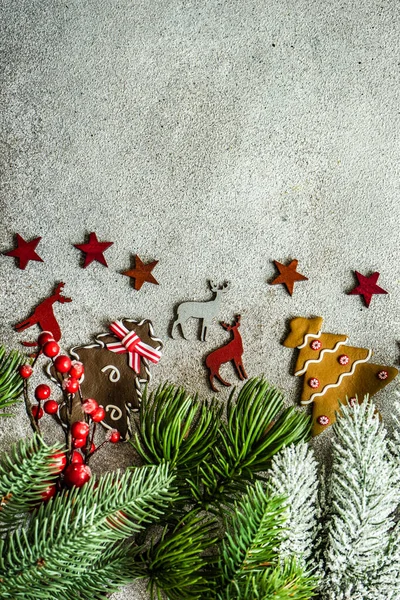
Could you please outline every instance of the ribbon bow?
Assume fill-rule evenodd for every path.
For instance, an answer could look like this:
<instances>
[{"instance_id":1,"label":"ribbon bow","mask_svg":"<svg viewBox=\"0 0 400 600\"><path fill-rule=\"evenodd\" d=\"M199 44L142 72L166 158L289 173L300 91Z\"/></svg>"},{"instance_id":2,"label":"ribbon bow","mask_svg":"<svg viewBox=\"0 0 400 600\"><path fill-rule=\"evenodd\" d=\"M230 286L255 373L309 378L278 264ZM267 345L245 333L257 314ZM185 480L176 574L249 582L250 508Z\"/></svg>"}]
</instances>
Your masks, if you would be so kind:
<instances>
[{"instance_id":1,"label":"ribbon bow","mask_svg":"<svg viewBox=\"0 0 400 600\"><path fill-rule=\"evenodd\" d=\"M128 353L129 357L128 358L129 366L138 374L140 373L141 361L142 357L147 359L154 363L158 363L162 353L142 341L135 331L130 331L125 327L121 321L115 321L108 327L117 337L120 341L106 344L107 349L115 353L120 354Z\"/></svg>"}]
</instances>

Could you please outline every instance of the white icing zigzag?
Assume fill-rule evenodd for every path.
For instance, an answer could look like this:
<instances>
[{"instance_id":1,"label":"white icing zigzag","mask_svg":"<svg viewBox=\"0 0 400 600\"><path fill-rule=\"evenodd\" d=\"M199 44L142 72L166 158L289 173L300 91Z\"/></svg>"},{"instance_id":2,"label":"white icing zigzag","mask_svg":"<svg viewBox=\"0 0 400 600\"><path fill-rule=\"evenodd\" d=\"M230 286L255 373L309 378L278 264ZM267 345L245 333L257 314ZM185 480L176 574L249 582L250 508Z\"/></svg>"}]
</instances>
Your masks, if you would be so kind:
<instances>
[{"instance_id":1,"label":"white icing zigzag","mask_svg":"<svg viewBox=\"0 0 400 600\"><path fill-rule=\"evenodd\" d=\"M348 340L348 338L347 338L343 341L341 341L337 342L337 343L333 349L322 349L320 355L318 359L310 359L305 362L304 367L304 368L300 370L295 372L294 376L299 376L305 373L308 367L311 363L317 363L321 362L325 353L333 353L342 345L346 344Z\"/></svg>"},{"instance_id":2,"label":"white icing zigzag","mask_svg":"<svg viewBox=\"0 0 400 600\"><path fill-rule=\"evenodd\" d=\"M310 338L319 338L321 334L322 330L321 330L316 334L306 334L303 344L297 347L299 349L300 349L306 346Z\"/></svg>"},{"instance_id":3,"label":"white icing zigzag","mask_svg":"<svg viewBox=\"0 0 400 600\"><path fill-rule=\"evenodd\" d=\"M358 364L367 362L372 356L372 351L368 349L368 356L364 359L360 359L354 362L352 368L350 372L342 373L339 378L337 382L333 384L327 384L322 391L318 393L314 393L310 398L310 399L305 401L301 401L301 405L306 405L312 403L318 396L323 396L328 389L338 387L341 383L344 377L354 375L355 369Z\"/></svg>"}]
</instances>

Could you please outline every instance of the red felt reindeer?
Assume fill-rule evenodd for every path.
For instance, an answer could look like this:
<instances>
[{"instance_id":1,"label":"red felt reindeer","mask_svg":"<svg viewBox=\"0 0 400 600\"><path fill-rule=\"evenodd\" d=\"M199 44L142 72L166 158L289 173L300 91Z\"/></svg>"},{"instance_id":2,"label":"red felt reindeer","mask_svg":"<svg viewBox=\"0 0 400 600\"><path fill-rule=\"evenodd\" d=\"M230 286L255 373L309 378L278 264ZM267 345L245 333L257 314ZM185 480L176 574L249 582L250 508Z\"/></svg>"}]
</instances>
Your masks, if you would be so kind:
<instances>
[{"instance_id":1,"label":"red felt reindeer","mask_svg":"<svg viewBox=\"0 0 400 600\"><path fill-rule=\"evenodd\" d=\"M234 324L230 325L222 321L221 324L224 329L233 333L233 339L223 346L210 353L207 357L205 363L209 371L209 378L211 387L215 392L219 391L214 386L213 380L215 376L224 386L230 386L231 384L223 379L219 372L221 365L228 362L233 361L238 375L241 380L247 379L247 375L242 362L243 347L241 335L238 330L240 323L240 315L236 315Z\"/></svg>"},{"instance_id":2,"label":"red felt reindeer","mask_svg":"<svg viewBox=\"0 0 400 600\"><path fill-rule=\"evenodd\" d=\"M16 331L21 332L28 328L29 328L36 324L44 331L48 331L52 333L55 341L59 341L61 338L61 332L60 327L54 314L53 305L56 302L64 303L71 302L72 299L64 296L61 293L65 284L62 282L57 285L53 294L41 302L34 310L31 316L25 320L15 325ZM29 347L37 346L37 342L22 342L22 345Z\"/></svg>"}]
</instances>

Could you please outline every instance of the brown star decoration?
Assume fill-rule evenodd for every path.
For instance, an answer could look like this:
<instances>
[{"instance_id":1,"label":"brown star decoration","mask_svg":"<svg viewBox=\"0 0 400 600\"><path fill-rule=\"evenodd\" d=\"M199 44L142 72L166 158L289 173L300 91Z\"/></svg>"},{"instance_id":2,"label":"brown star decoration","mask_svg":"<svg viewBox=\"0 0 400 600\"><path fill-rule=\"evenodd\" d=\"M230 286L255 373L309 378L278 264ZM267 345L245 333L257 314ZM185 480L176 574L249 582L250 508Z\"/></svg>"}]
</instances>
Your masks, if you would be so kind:
<instances>
[{"instance_id":1,"label":"brown star decoration","mask_svg":"<svg viewBox=\"0 0 400 600\"><path fill-rule=\"evenodd\" d=\"M287 266L277 261L273 261L279 271L280 275L274 279L271 283L271 285L280 284L284 284L291 296L293 294L294 282L299 281L308 280L308 278L301 274L296 271L298 263L298 260L292 260Z\"/></svg>"},{"instance_id":2,"label":"brown star decoration","mask_svg":"<svg viewBox=\"0 0 400 600\"><path fill-rule=\"evenodd\" d=\"M151 272L158 263L158 261L153 261L145 265L137 254L135 257L135 264L134 268L123 272L122 274L126 276L130 277L134 279L134 290L140 290L144 282L152 283L158 285L158 281L154 277Z\"/></svg>"}]
</instances>

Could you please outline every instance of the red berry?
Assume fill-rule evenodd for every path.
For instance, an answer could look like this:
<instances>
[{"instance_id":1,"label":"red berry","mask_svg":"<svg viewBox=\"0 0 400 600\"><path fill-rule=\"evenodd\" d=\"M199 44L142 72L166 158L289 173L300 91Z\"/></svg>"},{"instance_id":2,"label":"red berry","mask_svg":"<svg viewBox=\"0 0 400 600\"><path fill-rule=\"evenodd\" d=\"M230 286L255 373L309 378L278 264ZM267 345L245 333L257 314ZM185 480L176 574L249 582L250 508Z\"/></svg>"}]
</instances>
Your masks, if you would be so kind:
<instances>
[{"instance_id":1,"label":"red berry","mask_svg":"<svg viewBox=\"0 0 400 600\"><path fill-rule=\"evenodd\" d=\"M51 466L53 472L56 473L60 473L63 471L67 464L67 458L65 453L64 452L60 452L54 454L50 456L52 462L50 464L50 468Z\"/></svg>"},{"instance_id":2,"label":"red berry","mask_svg":"<svg viewBox=\"0 0 400 600\"><path fill-rule=\"evenodd\" d=\"M118 443L121 439L121 434L117 431L112 431L112 432L109 436L109 441L112 443Z\"/></svg>"},{"instance_id":3,"label":"red berry","mask_svg":"<svg viewBox=\"0 0 400 600\"><path fill-rule=\"evenodd\" d=\"M25 365L21 365L18 370L21 377L25 379L27 379L32 375L33 371L32 367L28 364L23 364Z\"/></svg>"},{"instance_id":4,"label":"red berry","mask_svg":"<svg viewBox=\"0 0 400 600\"><path fill-rule=\"evenodd\" d=\"M74 450L71 457L71 464L83 464L84 460L84 459L81 453L76 450Z\"/></svg>"},{"instance_id":5,"label":"red berry","mask_svg":"<svg viewBox=\"0 0 400 600\"><path fill-rule=\"evenodd\" d=\"M48 331L45 331L41 333L38 338L38 344L39 346L43 346L46 343L54 340L54 337L52 333Z\"/></svg>"},{"instance_id":6,"label":"red berry","mask_svg":"<svg viewBox=\"0 0 400 600\"><path fill-rule=\"evenodd\" d=\"M91 446L90 447L89 454L92 454L96 449L96 447L94 443L92 442Z\"/></svg>"},{"instance_id":7,"label":"red berry","mask_svg":"<svg viewBox=\"0 0 400 600\"><path fill-rule=\"evenodd\" d=\"M91 417L94 422L100 422L105 418L106 414L104 408L101 406L99 406L95 411L91 413Z\"/></svg>"},{"instance_id":8,"label":"red berry","mask_svg":"<svg viewBox=\"0 0 400 600\"><path fill-rule=\"evenodd\" d=\"M85 439L87 436L89 432L89 426L86 422L82 421L77 421L72 424L71 429L71 433L73 438L78 439Z\"/></svg>"},{"instance_id":9,"label":"red berry","mask_svg":"<svg viewBox=\"0 0 400 600\"><path fill-rule=\"evenodd\" d=\"M83 411L87 414L91 414L96 410L100 407L99 406L96 400L91 398L85 399L82 405L82 407Z\"/></svg>"},{"instance_id":10,"label":"red berry","mask_svg":"<svg viewBox=\"0 0 400 600\"><path fill-rule=\"evenodd\" d=\"M60 355L55 358L54 365L56 369L59 373L66 373L70 370L71 364L71 359L66 355Z\"/></svg>"},{"instance_id":11,"label":"red berry","mask_svg":"<svg viewBox=\"0 0 400 600\"><path fill-rule=\"evenodd\" d=\"M56 414L58 411L58 407L59 407L58 403L54 400L48 400L44 403L43 408L45 413L50 414Z\"/></svg>"},{"instance_id":12,"label":"red berry","mask_svg":"<svg viewBox=\"0 0 400 600\"><path fill-rule=\"evenodd\" d=\"M64 483L69 487L77 486L75 487L81 487L90 480L91 476L91 471L89 466L82 464L71 463L65 470L64 475Z\"/></svg>"},{"instance_id":13,"label":"red berry","mask_svg":"<svg viewBox=\"0 0 400 600\"><path fill-rule=\"evenodd\" d=\"M86 440L87 439L83 438L72 439L72 446L74 449L77 448L81 448L85 446L86 444Z\"/></svg>"},{"instance_id":14,"label":"red berry","mask_svg":"<svg viewBox=\"0 0 400 600\"><path fill-rule=\"evenodd\" d=\"M47 502L52 497L56 494L57 488L55 484L49 484L40 494L41 498L43 502Z\"/></svg>"},{"instance_id":15,"label":"red berry","mask_svg":"<svg viewBox=\"0 0 400 600\"><path fill-rule=\"evenodd\" d=\"M34 418L38 420L42 418L44 414L44 412L42 408L39 409L39 405L33 405L31 411L32 409L32 414Z\"/></svg>"},{"instance_id":16,"label":"red berry","mask_svg":"<svg viewBox=\"0 0 400 600\"><path fill-rule=\"evenodd\" d=\"M43 354L49 358L53 358L58 355L60 351L60 347L57 342L53 341L49 341L44 344L43 349Z\"/></svg>"},{"instance_id":17,"label":"red berry","mask_svg":"<svg viewBox=\"0 0 400 600\"><path fill-rule=\"evenodd\" d=\"M49 398L51 391L49 386L45 384L39 384L36 388L34 394L36 399L39 400L45 400Z\"/></svg>"},{"instance_id":18,"label":"red berry","mask_svg":"<svg viewBox=\"0 0 400 600\"><path fill-rule=\"evenodd\" d=\"M70 394L76 394L79 388L79 382L77 379L73 378L68 378L63 381L63 382L62 386L65 391Z\"/></svg>"},{"instance_id":19,"label":"red berry","mask_svg":"<svg viewBox=\"0 0 400 600\"><path fill-rule=\"evenodd\" d=\"M69 375L74 378L79 379L80 379L84 372L84 365L79 361L74 360L76 361L72 361L71 366L69 371Z\"/></svg>"}]
</instances>

